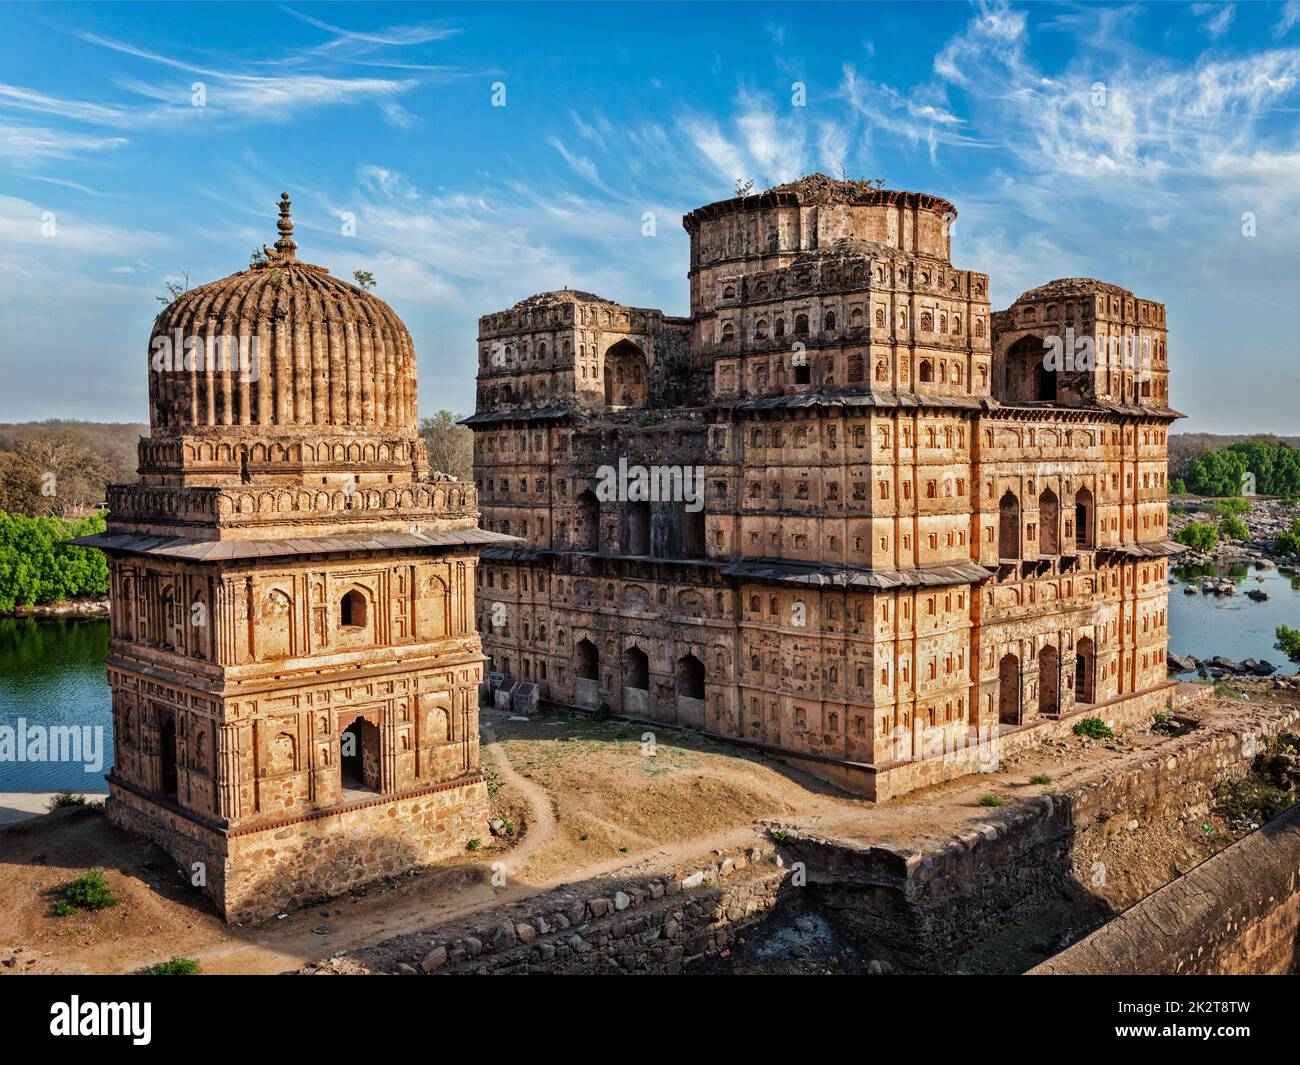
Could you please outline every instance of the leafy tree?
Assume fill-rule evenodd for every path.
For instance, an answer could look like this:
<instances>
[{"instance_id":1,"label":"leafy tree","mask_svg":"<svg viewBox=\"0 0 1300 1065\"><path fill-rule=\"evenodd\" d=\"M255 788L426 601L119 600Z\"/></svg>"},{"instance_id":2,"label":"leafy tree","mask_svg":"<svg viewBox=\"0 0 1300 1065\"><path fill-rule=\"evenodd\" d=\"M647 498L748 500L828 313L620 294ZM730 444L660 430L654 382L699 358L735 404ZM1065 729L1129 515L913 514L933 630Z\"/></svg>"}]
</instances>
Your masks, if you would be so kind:
<instances>
[{"instance_id":1,"label":"leafy tree","mask_svg":"<svg viewBox=\"0 0 1300 1065\"><path fill-rule=\"evenodd\" d=\"M67 539L103 532L106 524L102 516L96 515L76 521L68 521L47 517L32 517L0 511L0 614L13 612L16 606L59 601L75 597L108 594L108 573L105 558L99 550L64 545Z\"/></svg>"},{"instance_id":2,"label":"leafy tree","mask_svg":"<svg viewBox=\"0 0 1300 1065\"><path fill-rule=\"evenodd\" d=\"M473 460L473 433L468 427L459 425L460 415L447 410L439 410L435 416L421 419L420 432L425 442L430 464L435 469L452 475L461 480L471 480Z\"/></svg>"},{"instance_id":3,"label":"leafy tree","mask_svg":"<svg viewBox=\"0 0 1300 1065\"><path fill-rule=\"evenodd\" d=\"M1275 629L1276 642L1273 647L1283 652L1293 663L1300 664L1300 629L1294 629L1284 625L1280 625Z\"/></svg>"},{"instance_id":4,"label":"leafy tree","mask_svg":"<svg viewBox=\"0 0 1300 1065\"><path fill-rule=\"evenodd\" d=\"M1169 482L1169 490L1171 494L1178 495L1184 494L1188 491L1184 480L1180 478L1175 478Z\"/></svg>"},{"instance_id":5,"label":"leafy tree","mask_svg":"<svg viewBox=\"0 0 1300 1065\"><path fill-rule=\"evenodd\" d=\"M1207 452L1198 457L1193 464L1189 476L1189 484L1196 493L1209 496L1236 496L1242 491L1242 477L1247 471L1247 460L1245 454L1229 451Z\"/></svg>"},{"instance_id":6,"label":"leafy tree","mask_svg":"<svg viewBox=\"0 0 1300 1065\"><path fill-rule=\"evenodd\" d=\"M1198 551L1212 551L1217 544L1218 536L1218 530L1211 524L1200 522L1191 522L1174 536L1175 541L1190 547Z\"/></svg>"},{"instance_id":7,"label":"leafy tree","mask_svg":"<svg viewBox=\"0 0 1300 1065\"><path fill-rule=\"evenodd\" d=\"M360 270L356 270L353 275L355 281L358 286L367 292L374 288L377 282L372 273L368 271Z\"/></svg>"}]
</instances>

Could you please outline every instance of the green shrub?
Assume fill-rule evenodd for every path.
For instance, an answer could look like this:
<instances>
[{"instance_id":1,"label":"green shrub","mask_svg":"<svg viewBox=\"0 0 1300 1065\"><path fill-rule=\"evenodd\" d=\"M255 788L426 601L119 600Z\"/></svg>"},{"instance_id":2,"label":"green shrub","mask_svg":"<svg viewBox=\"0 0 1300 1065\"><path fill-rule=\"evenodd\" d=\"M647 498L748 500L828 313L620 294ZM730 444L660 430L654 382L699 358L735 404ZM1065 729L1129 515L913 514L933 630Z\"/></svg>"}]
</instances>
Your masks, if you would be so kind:
<instances>
[{"instance_id":1,"label":"green shrub","mask_svg":"<svg viewBox=\"0 0 1300 1065\"><path fill-rule=\"evenodd\" d=\"M1277 546L1280 553L1284 555L1293 555L1300 554L1300 519L1293 519L1289 529L1279 534L1277 538Z\"/></svg>"},{"instance_id":2,"label":"green shrub","mask_svg":"<svg viewBox=\"0 0 1300 1065\"><path fill-rule=\"evenodd\" d=\"M101 867L96 867L82 874L72 881L64 891L64 898L74 906L84 909L97 910L116 906L120 900L114 896L106 881L105 870Z\"/></svg>"},{"instance_id":3,"label":"green shrub","mask_svg":"<svg viewBox=\"0 0 1300 1065\"><path fill-rule=\"evenodd\" d=\"M1212 551L1217 544L1218 532L1213 525L1202 522L1192 522L1177 532L1174 537L1175 541L1199 551Z\"/></svg>"},{"instance_id":4,"label":"green shrub","mask_svg":"<svg viewBox=\"0 0 1300 1065\"><path fill-rule=\"evenodd\" d=\"M1074 734L1095 739L1106 739L1113 738L1114 734L1110 727L1101 718L1089 717L1076 722L1073 727Z\"/></svg>"},{"instance_id":5,"label":"green shrub","mask_svg":"<svg viewBox=\"0 0 1300 1065\"><path fill-rule=\"evenodd\" d=\"M1006 805L1008 800L1001 796L990 793L979 796L978 805L982 807L1000 807Z\"/></svg>"},{"instance_id":6,"label":"green shrub","mask_svg":"<svg viewBox=\"0 0 1300 1065\"><path fill-rule=\"evenodd\" d=\"M471 838L467 843L467 850L472 851L478 850L482 845L480 838Z\"/></svg>"},{"instance_id":7,"label":"green shrub","mask_svg":"<svg viewBox=\"0 0 1300 1065\"><path fill-rule=\"evenodd\" d=\"M191 975L198 971L200 962L196 959L173 956L169 960L157 963L149 968L148 975Z\"/></svg>"},{"instance_id":8,"label":"green shrub","mask_svg":"<svg viewBox=\"0 0 1300 1065\"><path fill-rule=\"evenodd\" d=\"M64 899L59 899L54 902L51 911L52 915L58 917L65 917L73 915L76 911L76 907Z\"/></svg>"},{"instance_id":9,"label":"green shrub","mask_svg":"<svg viewBox=\"0 0 1300 1065\"><path fill-rule=\"evenodd\" d=\"M1180 478L1174 478L1169 483L1169 493L1175 495L1186 494L1187 488L1184 480Z\"/></svg>"},{"instance_id":10,"label":"green shrub","mask_svg":"<svg viewBox=\"0 0 1300 1065\"><path fill-rule=\"evenodd\" d=\"M1030 777L1030 784L1043 785L1050 784L1053 780L1052 776L1045 774L1037 774Z\"/></svg>"},{"instance_id":11,"label":"green shrub","mask_svg":"<svg viewBox=\"0 0 1300 1065\"><path fill-rule=\"evenodd\" d=\"M1230 516L1224 518L1219 524L1219 534L1226 540L1244 541L1250 538L1248 526L1237 516Z\"/></svg>"},{"instance_id":12,"label":"green shrub","mask_svg":"<svg viewBox=\"0 0 1300 1065\"><path fill-rule=\"evenodd\" d=\"M497 769L489 767L485 771L487 792L490 801L495 801L503 789L506 783Z\"/></svg>"},{"instance_id":13,"label":"green shrub","mask_svg":"<svg viewBox=\"0 0 1300 1065\"><path fill-rule=\"evenodd\" d=\"M1248 500L1239 496L1220 499L1216 504L1216 509L1221 515L1229 517L1244 515L1250 512L1252 506Z\"/></svg>"},{"instance_id":14,"label":"green shrub","mask_svg":"<svg viewBox=\"0 0 1300 1065\"><path fill-rule=\"evenodd\" d=\"M86 800L82 797L74 794L66 789L53 795L47 805L47 811L52 812L61 808L82 806L86 805Z\"/></svg>"}]
</instances>

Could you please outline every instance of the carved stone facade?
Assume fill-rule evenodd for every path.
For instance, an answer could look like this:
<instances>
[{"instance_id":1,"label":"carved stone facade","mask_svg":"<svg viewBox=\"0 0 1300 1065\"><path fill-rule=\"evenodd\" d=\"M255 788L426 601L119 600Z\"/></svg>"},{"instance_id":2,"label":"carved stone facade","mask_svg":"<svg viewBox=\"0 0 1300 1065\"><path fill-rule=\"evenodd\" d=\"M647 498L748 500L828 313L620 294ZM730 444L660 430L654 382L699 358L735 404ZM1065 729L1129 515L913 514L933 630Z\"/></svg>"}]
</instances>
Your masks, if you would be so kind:
<instances>
[{"instance_id":1,"label":"carved stone facade","mask_svg":"<svg viewBox=\"0 0 1300 1065\"><path fill-rule=\"evenodd\" d=\"M150 836L182 863L230 920L252 920L456 853L486 828L487 793L479 767L478 694L484 656L473 622L478 547L507 539L479 529L474 486L430 477L416 422L416 359L408 332L386 303L297 259L286 197L281 203L280 240L246 271L188 292L161 312L150 343L150 436L140 442L140 484L112 488L107 533L80 541L104 549L109 558L112 608L108 668L113 701L115 756L107 810L111 820ZM253 357L222 359L220 337Z\"/></svg>"},{"instance_id":2,"label":"carved stone facade","mask_svg":"<svg viewBox=\"0 0 1300 1065\"><path fill-rule=\"evenodd\" d=\"M1027 293L1005 312L990 313L987 276L950 263L951 204L934 196L881 190L815 175L765 193L709 205L689 214L691 318L678 320L573 291L546 293L480 320L475 466L485 528L522 537L527 546L487 549L479 575L480 627L495 670L540 684L544 698L690 727L768 749L877 799L972 769L962 750L986 760L1003 735L1091 709L1106 717L1126 703L1159 706L1165 674L1167 576L1166 431L1178 414L1168 407L1164 307L1094 279L1062 279ZM642 467L664 491L610 493L610 472ZM702 474L703 508L689 503L675 474ZM1037 370L1057 335L1071 355L1044 377ZM1111 361L1085 359L1075 340L1094 336Z\"/></svg>"}]
</instances>

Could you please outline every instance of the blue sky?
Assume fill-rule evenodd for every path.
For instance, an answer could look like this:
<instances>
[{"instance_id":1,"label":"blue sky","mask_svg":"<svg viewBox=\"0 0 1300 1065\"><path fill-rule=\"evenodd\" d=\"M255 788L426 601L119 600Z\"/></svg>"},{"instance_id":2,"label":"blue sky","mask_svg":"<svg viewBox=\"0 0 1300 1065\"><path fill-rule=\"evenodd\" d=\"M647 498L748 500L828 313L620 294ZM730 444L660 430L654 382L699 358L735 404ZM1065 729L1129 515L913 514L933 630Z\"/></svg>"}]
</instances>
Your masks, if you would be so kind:
<instances>
[{"instance_id":1,"label":"blue sky","mask_svg":"<svg viewBox=\"0 0 1300 1065\"><path fill-rule=\"evenodd\" d=\"M58 417L144 421L146 341L164 283L187 270L196 285L245 267L250 249L274 241L275 199L291 192L301 256L345 277L364 268L411 329L419 355L421 411L472 409L476 319L535 292L568 286L679 315L687 311L685 210L730 195L738 177L765 187L817 169L945 196L958 205L953 261L990 274L995 309L1051 277L1097 276L1168 304L1172 404L1190 415L1180 430L1300 433L1297 319L1300 303L1300 1L1231 4L480 4L6 5L0 44L0 422ZM793 82L806 86L806 105L793 106ZM493 107L493 84L505 84L505 107ZM642 235L644 213L655 214L654 236Z\"/></svg>"}]
</instances>

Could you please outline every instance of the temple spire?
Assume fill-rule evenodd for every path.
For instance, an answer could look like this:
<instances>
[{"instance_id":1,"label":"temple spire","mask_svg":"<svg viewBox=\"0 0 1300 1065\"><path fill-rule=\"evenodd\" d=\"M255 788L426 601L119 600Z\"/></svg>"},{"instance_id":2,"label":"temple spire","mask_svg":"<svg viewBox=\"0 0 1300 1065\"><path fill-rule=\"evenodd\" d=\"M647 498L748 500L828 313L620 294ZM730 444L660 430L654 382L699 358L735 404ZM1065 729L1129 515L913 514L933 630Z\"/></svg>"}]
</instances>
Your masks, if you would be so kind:
<instances>
[{"instance_id":1,"label":"temple spire","mask_svg":"<svg viewBox=\"0 0 1300 1065\"><path fill-rule=\"evenodd\" d=\"M283 192L279 202L279 218L276 225L280 235L274 246L281 259L293 261L296 257L297 243L292 239L293 223L291 216L291 204L288 192Z\"/></svg>"}]
</instances>

